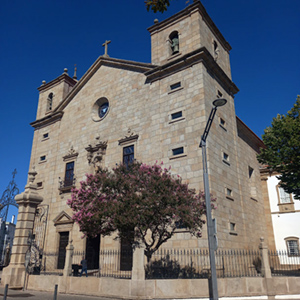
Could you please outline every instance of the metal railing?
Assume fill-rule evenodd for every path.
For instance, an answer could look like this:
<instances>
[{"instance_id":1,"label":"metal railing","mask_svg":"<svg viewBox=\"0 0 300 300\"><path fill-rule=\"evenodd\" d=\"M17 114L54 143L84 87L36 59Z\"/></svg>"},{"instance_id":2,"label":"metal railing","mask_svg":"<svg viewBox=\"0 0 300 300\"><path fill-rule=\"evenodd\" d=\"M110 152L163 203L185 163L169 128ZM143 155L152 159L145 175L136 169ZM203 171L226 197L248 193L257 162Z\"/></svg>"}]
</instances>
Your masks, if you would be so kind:
<instances>
[{"instance_id":1,"label":"metal railing","mask_svg":"<svg viewBox=\"0 0 300 300\"><path fill-rule=\"evenodd\" d=\"M206 278L210 277L210 270L209 253L208 249L160 249L152 255L151 261L147 264L145 269L146 273L146 279L175 279L180 278L184 279L197 278ZM221 278L232 277L250 277L261 276L261 258L260 251L248 250L221 250L215 252L216 258L217 277Z\"/></svg>"},{"instance_id":2,"label":"metal railing","mask_svg":"<svg viewBox=\"0 0 300 300\"><path fill-rule=\"evenodd\" d=\"M58 266L59 252L44 252L42 256L41 263L40 274L47 275L62 275L63 273L63 269L58 269Z\"/></svg>"},{"instance_id":3,"label":"metal railing","mask_svg":"<svg viewBox=\"0 0 300 300\"><path fill-rule=\"evenodd\" d=\"M123 278L129 279L131 278L132 268L132 251L120 250L101 250L100 253L100 273L102 277L106 277Z\"/></svg>"},{"instance_id":4,"label":"metal railing","mask_svg":"<svg viewBox=\"0 0 300 300\"><path fill-rule=\"evenodd\" d=\"M208 249L160 249L153 254L150 261L145 267L145 278L149 279L210 278L210 271L209 254ZM101 250L95 258L89 253L86 255L85 251L74 251L72 257L72 276L79 276L81 267L80 265L83 257L87 257L88 267L88 276L122 278L130 279L132 271L132 251L122 251L114 249ZM218 278L238 277L251 277L262 276L261 269L262 269L261 252L258 250L219 250L215 252L217 275ZM35 275L41 274L46 275L62 275L63 270L57 267L65 264L59 260L66 257L61 257L58 252L41 252L32 247L29 263L27 269L28 273ZM272 276L300 276L300 256L296 255L291 255L286 251L268 251L271 272Z\"/></svg>"},{"instance_id":5,"label":"metal railing","mask_svg":"<svg viewBox=\"0 0 300 300\"><path fill-rule=\"evenodd\" d=\"M74 251L73 256L72 263L73 275L77 276L81 269L81 260L85 257L87 257L88 272L88 276L105 277L121 278L130 279L132 270L132 251L124 251L113 249L108 249L99 251L99 257L93 259L83 251ZM78 272L74 271L77 268Z\"/></svg>"},{"instance_id":6,"label":"metal railing","mask_svg":"<svg viewBox=\"0 0 300 300\"><path fill-rule=\"evenodd\" d=\"M270 251L268 252L269 258L269 260L271 271L272 276L300 276L300 255L291 255L286 251Z\"/></svg>"}]
</instances>

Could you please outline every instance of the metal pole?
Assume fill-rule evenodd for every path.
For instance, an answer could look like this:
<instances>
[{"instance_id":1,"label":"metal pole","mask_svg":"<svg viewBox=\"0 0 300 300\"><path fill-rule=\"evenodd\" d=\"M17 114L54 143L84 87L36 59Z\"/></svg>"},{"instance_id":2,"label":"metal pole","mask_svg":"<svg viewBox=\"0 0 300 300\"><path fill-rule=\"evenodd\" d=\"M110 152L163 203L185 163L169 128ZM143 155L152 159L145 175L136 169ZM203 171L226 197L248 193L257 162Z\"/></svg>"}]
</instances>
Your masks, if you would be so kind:
<instances>
[{"instance_id":1,"label":"metal pole","mask_svg":"<svg viewBox=\"0 0 300 300\"><path fill-rule=\"evenodd\" d=\"M211 211L211 203L209 187L209 181L207 164L206 145L206 140L214 118L217 108L226 104L228 100L220 98L213 101L214 108L212 109L199 145L202 149L203 173L203 178L205 197L206 208L207 224L207 231L209 251L210 262L211 276L211 284L212 300L218 300L218 292L217 279L215 257L215 251L217 248L215 233L215 228L212 220Z\"/></svg>"},{"instance_id":2,"label":"metal pole","mask_svg":"<svg viewBox=\"0 0 300 300\"><path fill-rule=\"evenodd\" d=\"M207 222L207 230L209 250L211 277L212 299L214 300L218 300L218 296L217 277L216 272L215 255L214 250L215 252L215 237L214 226L212 221L211 210L211 203L209 187L209 181L207 167L206 144L206 142L202 140L202 150L203 172L203 177L205 197L206 208Z\"/></svg>"},{"instance_id":3,"label":"metal pole","mask_svg":"<svg viewBox=\"0 0 300 300\"><path fill-rule=\"evenodd\" d=\"M58 286L56 283L54 291L54 295L53 300L57 300L57 294Z\"/></svg>"},{"instance_id":4,"label":"metal pole","mask_svg":"<svg viewBox=\"0 0 300 300\"><path fill-rule=\"evenodd\" d=\"M8 284L6 284L5 287L4 293L3 300L6 300L7 299L8 289Z\"/></svg>"}]
</instances>

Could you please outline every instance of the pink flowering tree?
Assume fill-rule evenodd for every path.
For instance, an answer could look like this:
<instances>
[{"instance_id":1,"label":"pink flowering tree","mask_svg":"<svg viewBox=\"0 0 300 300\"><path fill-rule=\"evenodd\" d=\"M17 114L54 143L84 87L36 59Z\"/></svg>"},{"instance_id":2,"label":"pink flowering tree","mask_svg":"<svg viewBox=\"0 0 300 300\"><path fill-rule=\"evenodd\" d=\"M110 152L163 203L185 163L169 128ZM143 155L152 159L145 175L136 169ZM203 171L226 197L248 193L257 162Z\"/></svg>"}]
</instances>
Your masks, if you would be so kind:
<instances>
[{"instance_id":1,"label":"pink flowering tree","mask_svg":"<svg viewBox=\"0 0 300 300\"><path fill-rule=\"evenodd\" d=\"M163 168L162 164L147 165L139 162L133 162L127 166L122 164L110 171L101 168L95 175L88 175L85 181L80 182L80 188L72 190L72 196L67 203L74 210L73 220L79 224L81 232L88 236L94 236L98 234L107 235L117 231L117 237L126 239L134 245L145 244L145 254L149 260L153 253L165 242L173 236L178 225L188 229L191 234L201 238L201 228L205 222L202 216L206 214L205 203L205 196L203 192L197 194L195 190L189 189L187 184L183 183L181 177L170 174L170 169Z\"/></svg>"}]
</instances>

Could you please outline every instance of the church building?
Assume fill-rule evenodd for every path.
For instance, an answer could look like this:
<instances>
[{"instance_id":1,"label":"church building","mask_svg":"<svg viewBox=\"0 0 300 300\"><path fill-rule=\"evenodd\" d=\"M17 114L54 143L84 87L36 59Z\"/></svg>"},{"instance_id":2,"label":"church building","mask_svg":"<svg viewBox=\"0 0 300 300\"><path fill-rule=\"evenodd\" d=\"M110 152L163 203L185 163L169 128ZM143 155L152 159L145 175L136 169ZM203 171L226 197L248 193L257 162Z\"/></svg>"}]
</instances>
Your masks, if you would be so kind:
<instances>
[{"instance_id":1,"label":"church building","mask_svg":"<svg viewBox=\"0 0 300 300\"><path fill-rule=\"evenodd\" d=\"M41 251L59 251L58 270L64 267L64 249L72 239L75 250L90 252L97 267L97 258L101 249L120 249L126 246L110 237L83 238L78 226L72 219L72 210L67 204L73 186L79 187L79 182L85 179L85 174L96 172L99 166L111 169L118 163L134 159L149 164L162 161L166 167L171 166L172 173L180 175L190 188L203 191L202 153L199 143L215 100L224 97L228 103L218 109L207 140L207 150L210 191L217 200L213 216L216 220L219 249L257 248L262 236L267 240L267 233L259 167L256 156L263 143L236 115L234 97L239 90L231 79L230 53L231 47L207 13L200 1L194 1L190 6L161 22L156 21L148 30L151 40L151 63L138 62L109 57L108 41L105 42L105 54L100 56L80 79L69 76L68 71L49 82L44 81L38 89L39 95L36 120L31 123L34 133L30 165L30 170L34 167L37 174L35 178L38 194L44 199L38 207L39 218L34 223L35 241ZM175 235L164 246L170 248L207 248L206 226L201 239L193 238L185 228L179 228Z\"/></svg>"}]
</instances>

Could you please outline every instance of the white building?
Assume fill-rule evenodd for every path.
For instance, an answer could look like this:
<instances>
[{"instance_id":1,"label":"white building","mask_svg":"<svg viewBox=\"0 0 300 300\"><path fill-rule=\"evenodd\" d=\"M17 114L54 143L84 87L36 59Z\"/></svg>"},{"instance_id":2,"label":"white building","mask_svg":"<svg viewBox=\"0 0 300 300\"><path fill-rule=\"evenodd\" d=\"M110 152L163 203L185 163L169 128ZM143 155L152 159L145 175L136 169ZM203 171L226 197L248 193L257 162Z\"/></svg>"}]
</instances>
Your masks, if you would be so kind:
<instances>
[{"instance_id":1,"label":"white building","mask_svg":"<svg viewBox=\"0 0 300 300\"><path fill-rule=\"evenodd\" d=\"M300 200L294 200L293 195L286 193L280 185L280 180L277 178L278 174L270 174L265 170L261 171L263 179L266 183L267 191L267 195L265 195L266 205L266 209L270 209L271 220L274 237L275 246L277 251L286 251L288 255L288 259L280 263L291 263L295 257L300 255L299 241L300 235Z\"/></svg>"}]
</instances>

